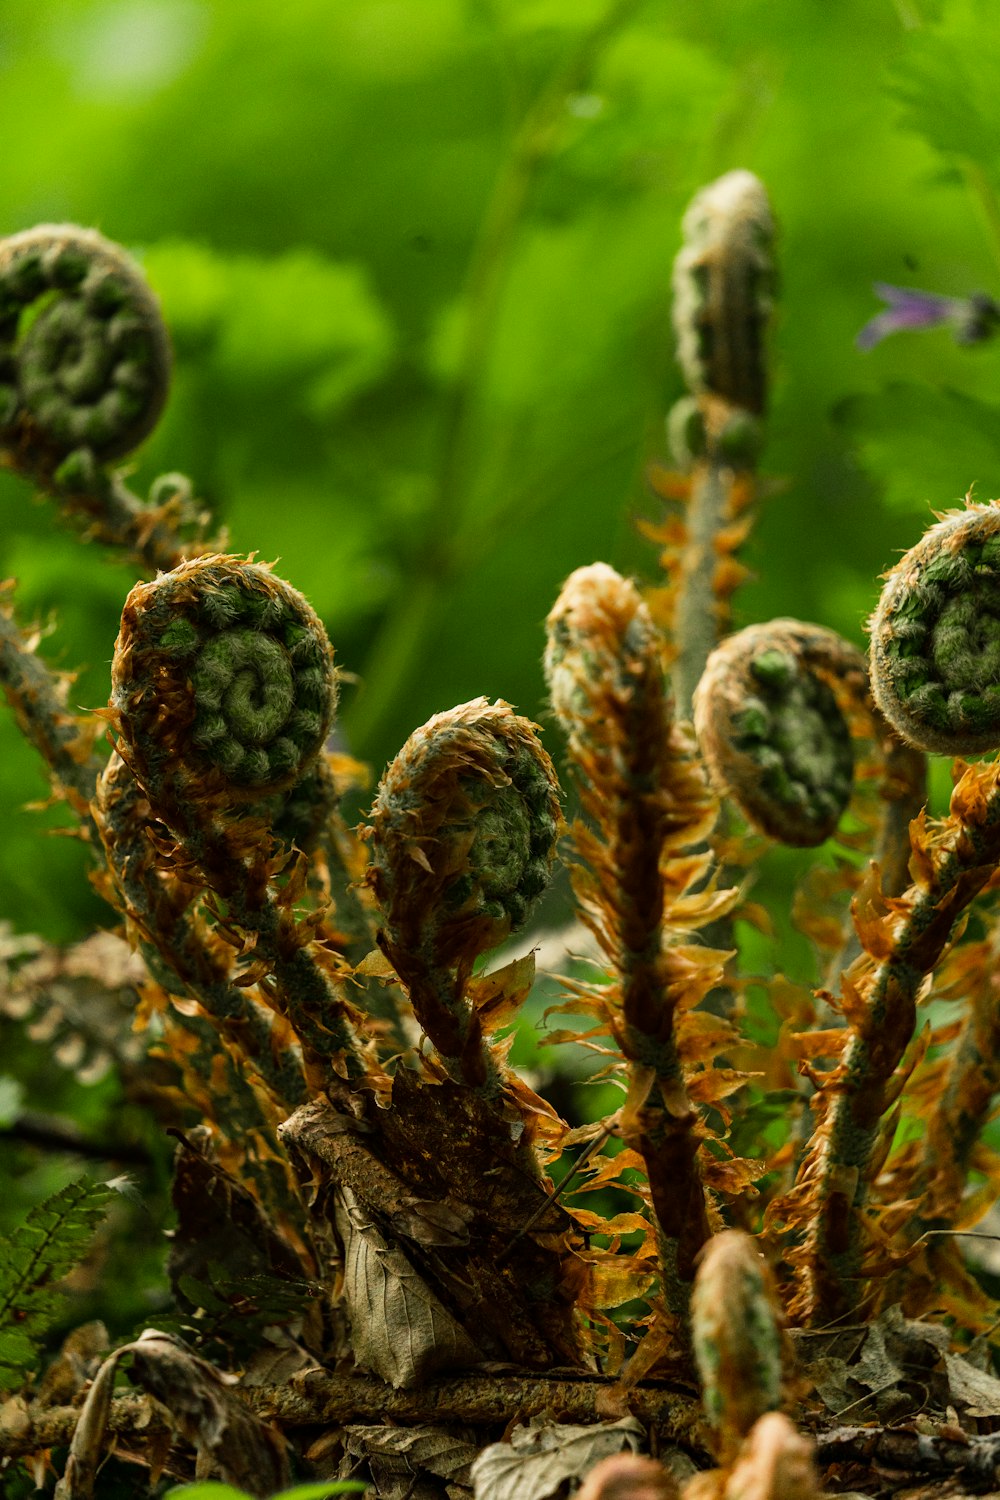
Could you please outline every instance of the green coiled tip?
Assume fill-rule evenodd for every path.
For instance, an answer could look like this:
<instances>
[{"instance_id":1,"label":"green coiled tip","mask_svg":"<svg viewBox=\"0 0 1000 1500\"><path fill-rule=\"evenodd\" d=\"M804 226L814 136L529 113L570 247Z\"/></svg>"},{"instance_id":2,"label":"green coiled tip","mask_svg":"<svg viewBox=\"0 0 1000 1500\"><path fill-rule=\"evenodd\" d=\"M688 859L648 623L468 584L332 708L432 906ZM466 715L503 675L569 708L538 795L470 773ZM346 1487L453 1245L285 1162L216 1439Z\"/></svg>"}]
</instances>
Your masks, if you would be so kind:
<instances>
[{"instance_id":1,"label":"green coiled tip","mask_svg":"<svg viewBox=\"0 0 1000 1500\"><path fill-rule=\"evenodd\" d=\"M865 683L865 658L835 633L788 619L751 627L728 638L709 657L694 701L696 733L717 788L731 795L752 824L770 836L795 846L817 846L834 832L851 796L853 769L852 732L829 681Z\"/></svg>"},{"instance_id":2,"label":"green coiled tip","mask_svg":"<svg viewBox=\"0 0 1000 1500\"><path fill-rule=\"evenodd\" d=\"M963 755L981 753L1000 746L1000 501L947 513L886 575L886 585L870 624L872 689L878 706L903 739L924 750Z\"/></svg>"},{"instance_id":3,"label":"green coiled tip","mask_svg":"<svg viewBox=\"0 0 1000 1500\"><path fill-rule=\"evenodd\" d=\"M753 413L762 413L766 403L766 333L772 310L775 279L773 259L774 224L767 193L759 179L747 170L731 171L704 188L694 197L682 221L683 243L673 266L674 320L678 359L691 394L711 395Z\"/></svg>"},{"instance_id":4,"label":"green coiled tip","mask_svg":"<svg viewBox=\"0 0 1000 1500\"><path fill-rule=\"evenodd\" d=\"M94 231L70 225L44 225L0 241L0 442L20 460L54 469L80 449L102 461L121 457L133 450L155 426L167 398L171 360L169 343L159 306L137 266L121 248Z\"/></svg>"},{"instance_id":5,"label":"green coiled tip","mask_svg":"<svg viewBox=\"0 0 1000 1500\"><path fill-rule=\"evenodd\" d=\"M380 784L368 831L372 852L369 879L384 914L391 939L420 947L436 965L452 965L495 946L521 925L548 882L562 823L555 772L533 725L505 703L480 698L435 716L413 734L388 768Z\"/></svg>"},{"instance_id":6,"label":"green coiled tip","mask_svg":"<svg viewBox=\"0 0 1000 1500\"><path fill-rule=\"evenodd\" d=\"M307 770L323 746L336 710L337 682L332 650L321 621L303 596L264 566L230 556L216 555L191 560L151 582L137 584L126 600L112 668L112 707L122 739L122 751L156 807L161 790L190 803L248 802L291 786Z\"/></svg>"}]
</instances>

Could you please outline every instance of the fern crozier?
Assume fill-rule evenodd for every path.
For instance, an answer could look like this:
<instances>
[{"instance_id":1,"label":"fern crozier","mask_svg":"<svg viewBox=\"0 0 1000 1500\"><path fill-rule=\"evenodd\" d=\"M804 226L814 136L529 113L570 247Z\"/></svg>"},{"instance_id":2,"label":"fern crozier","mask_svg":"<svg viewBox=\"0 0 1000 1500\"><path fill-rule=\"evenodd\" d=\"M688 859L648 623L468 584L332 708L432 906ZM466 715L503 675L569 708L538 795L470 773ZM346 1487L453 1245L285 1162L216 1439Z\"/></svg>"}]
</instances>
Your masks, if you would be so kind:
<instances>
[{"instance_id":1,"label":"fern crozier","mask_svg":"<svg viewBox=\"0 0 1000 1500\"><path fill-rule=\"evenodd\" d=\"M766 402L765 333L772 309L774 273L772 258L774 227L768 196L760 180L745 169L726 174L697 193L683 219L684 243L674 262L674 320L678 357L689 391L695 395L711 394L750 412L762 413Z\"/></svg>"},{"instance_id":2,"label":"fern crozier","mask_svg":"<svg viewBox=\"0 0 1000 1500\"><path fill-rule=\"evenodd\" d=\"M718 787L731 793L751 823L773 837L796 846L818 845L833 833L850 797L853 772L851 731L827 678L847 682L851 673L863 684L866 670L863 657L832 632L791 620L777 620L765 626L751 626L729 638L711 654L695 697L695 725L704 755Z\"/></svg>"},{"instance_id":3,"label":"fern crozier","mask_svg":"<svg viewBox=\"0 0 1000 1500\"><path fill-rule=\"evenodd\" d=\"M17 453L19 461L54 469L74 454L76 467L125 456L154 428L167 397L170 366L169 343L159 306L135 263L120 248L96 232L69 225L45 225L0 241L0 443ZM66 477L72 482L76 470L72 463Z\"/></svg>"},{"instance_id":4,"label":"fern crozier","mask_svg":"<svg viewBox=\"0 0 1000 1500\"><path fill-rule=\"evenodd\" d=\"M870 625L872 690L880 710L904 739L922 749L952 755L981 753L1000 746L1000 502L990 502L946 514L886 575L886 584Z\"/></svg>"},{"instance_id":5,"label":"fern crozier","mask_svg":"<svg viewBox=\"0 0 1000 1500\"><path fill-rule=\"evenodd\" d=\"M318 617L303 596L265 567L232 556L216 555L190 561L150 583L137 584L126 601L112 669L112 703L123 738L123 752L156 808L167 786L172 799L247 802L290 787L314 760L325 740L335 711L337 682L329 641Z\"/></svg>"}]
</instances>

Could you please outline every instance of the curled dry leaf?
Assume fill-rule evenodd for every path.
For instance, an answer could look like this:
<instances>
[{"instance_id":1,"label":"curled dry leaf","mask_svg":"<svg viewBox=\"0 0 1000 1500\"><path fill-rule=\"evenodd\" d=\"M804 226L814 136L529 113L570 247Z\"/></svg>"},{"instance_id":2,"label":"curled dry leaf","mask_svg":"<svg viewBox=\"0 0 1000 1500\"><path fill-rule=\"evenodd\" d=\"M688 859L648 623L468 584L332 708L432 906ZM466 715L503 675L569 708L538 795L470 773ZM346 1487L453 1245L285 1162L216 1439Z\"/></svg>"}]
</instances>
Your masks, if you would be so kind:
<instances>
[{"instance_id":1,"label":"curled dry leaf","mask_svg":"<svg viewBox=\"0 0 1000 1500\"><path fill-rule=\"evenodd\" d=\"M480 1446L474 1432L424 1425L407 1429L377 1425L351 1426L340 1437L343 1456L336 1477L343 1480L370 1477L380 1500L416 1500L425 1494L471 1495L470 1469ZM435 1481L443 1482L443 1489Z\"/></svg>"},{"instance_id":2,"label":"curled dry leaf","mask_svg":"<svg viewBox=\"0 0 1000 1500\"><path fill-rule=\"evenodd\" d=\"M284 1439L275 1430L254 1416L231 1388L231 1382L203 1360L192 1354L180 1340L150 1328L135 1341L114 1351L104 1363L92 1385L75 1429L65 1473L56 1488L54 1500L92 1500L98 1465L108 1453L106 1435L117 1364L125 1355L132 1355L131 1378L166 1409L178 1433L197 1450L200 1471L235 1484L255 1496L269 1496L289 1481Z\"/></svg>"}]
</instances>

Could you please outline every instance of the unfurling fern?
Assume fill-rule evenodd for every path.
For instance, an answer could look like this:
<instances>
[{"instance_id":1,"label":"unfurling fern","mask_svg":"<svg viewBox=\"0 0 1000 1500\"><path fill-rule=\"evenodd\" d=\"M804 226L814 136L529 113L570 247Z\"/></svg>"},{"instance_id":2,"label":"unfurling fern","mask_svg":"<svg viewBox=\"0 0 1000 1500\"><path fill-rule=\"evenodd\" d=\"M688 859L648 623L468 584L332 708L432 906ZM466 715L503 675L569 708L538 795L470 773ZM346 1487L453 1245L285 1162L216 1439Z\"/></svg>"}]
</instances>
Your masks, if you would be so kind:
<instances>
[{"instance_id":1,"label":"unfurling fern","mask_svg":"<svg viewBox=\"0 0 1000 1500\"><path fill-rule=\"evenodd\" d=\"M43 226L0 242L0 441L50 473L73 456L68 473L87 464L86 454L102 461L127 455L155 427L166 398L170 364L169 345L160 310L139 270L122 250L99 234L68 225Z\"/></svg>"}]
</instances>

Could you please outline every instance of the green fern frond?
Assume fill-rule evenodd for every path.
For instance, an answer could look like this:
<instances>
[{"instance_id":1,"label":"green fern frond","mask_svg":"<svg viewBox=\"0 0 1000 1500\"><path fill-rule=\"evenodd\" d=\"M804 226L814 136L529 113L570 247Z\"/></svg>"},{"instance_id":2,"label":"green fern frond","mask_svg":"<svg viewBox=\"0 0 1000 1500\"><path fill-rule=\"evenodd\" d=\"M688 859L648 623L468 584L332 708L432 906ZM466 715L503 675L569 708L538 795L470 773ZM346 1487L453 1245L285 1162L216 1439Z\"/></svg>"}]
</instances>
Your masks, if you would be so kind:
<instances>
[{"instance_id":1,"label":"green fern frond","mask_svg":"<svg viewBox=\"0 0 1000 1500\"><path fill-rule=\"evenodd\" d=\"M37 1343L58 1315L61 1307L60 1282L84 1259L94 1233L106 1215L115 1190L111 1185L80 1178L33 1208L0 1254L0 1388L16 1387L37 1361Z\"/></svg>"}]
</instances>

